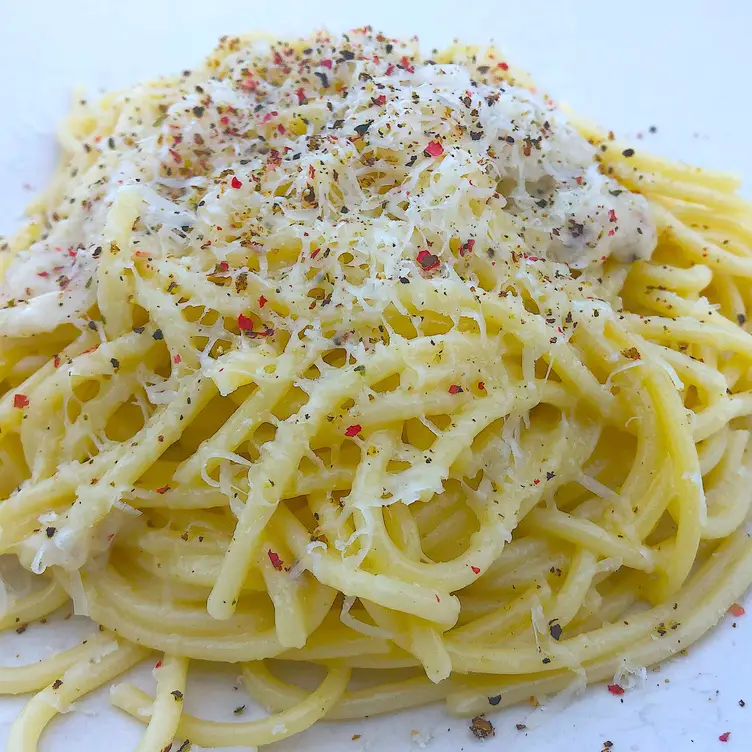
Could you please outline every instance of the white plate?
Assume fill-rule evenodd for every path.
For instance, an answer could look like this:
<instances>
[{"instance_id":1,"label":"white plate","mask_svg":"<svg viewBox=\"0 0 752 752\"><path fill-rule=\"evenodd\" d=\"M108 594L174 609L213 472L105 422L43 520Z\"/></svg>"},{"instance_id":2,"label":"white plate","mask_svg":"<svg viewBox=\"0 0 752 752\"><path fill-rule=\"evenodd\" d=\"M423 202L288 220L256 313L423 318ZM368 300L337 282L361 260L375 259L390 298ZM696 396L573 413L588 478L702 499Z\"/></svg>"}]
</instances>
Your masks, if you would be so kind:
<instances>
[{"instance_id":1,"label":"white plate","mask_svg":"<svg viewBox=\"0 0 752 752\"><path fill-rule=\"evenodd\" d=\"M752 181L752 105L748 77L752 67L752 6L743 0L712 4L701 0L635 0L626 3L597 0L409 2L293 1L271 3L225 0L130 0L124 3L95 0L3 1L0 16L0 231L10 231L18 224L23 206L48 177L54 154L54 126L65 111L74 86L82 83L90 93L195 64L209 51L219 35L262 28L283 33L303 33L324 25L339 31L369 22L393 35L420 34L425 49L447 43L455 36L480 43L494 37L512 59L528 69L556 98L629 137L642 132L644 148L703 165L736 170ZM613 742L613 752L749 749L752 745L752 613L735 621L729 616L712 635L657 672L649 672L645 686L615 698L600 684L564 709L513 708L492 716L497 732L495 739L480 743L470 735L467 720L450 718L438 706L349 724L321 724L303 735L271 747L278 752L413 750L423 745L434 752L458 752L462 750L600 752L606 739ZM42 742L42 751L123 752L135 748L140 726L107 704L107 691L99 691L53 722ZM196 667L186 697L186 711L205 717L232 720L234 708L248 703L240 721L260 715L245 699L234 669L215 673ZM75 641L88 627L73 619L0 637L0 662L8 666L33 661ZM0 749L25 698L0 698ZM133 673L143 688L152 689L148 667ZM725 745L717 737L728 730L732 734Z\"/></svg>"}]
</instances>

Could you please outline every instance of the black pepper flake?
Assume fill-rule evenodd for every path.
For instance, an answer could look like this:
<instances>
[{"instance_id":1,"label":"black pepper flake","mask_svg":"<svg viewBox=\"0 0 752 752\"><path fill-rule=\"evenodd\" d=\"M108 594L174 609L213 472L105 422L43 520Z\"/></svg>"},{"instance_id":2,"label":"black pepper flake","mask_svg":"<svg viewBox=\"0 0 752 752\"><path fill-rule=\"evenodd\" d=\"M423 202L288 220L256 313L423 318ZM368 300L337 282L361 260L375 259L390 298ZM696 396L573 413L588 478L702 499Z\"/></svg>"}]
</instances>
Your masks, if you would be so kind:
<instances>
[{"instance_id":1,"label":"black pepper flake","mask_svg":"<svg viewBox=\"0 0 752 752\"><path fill-rule=\"evenodd\" d=\"M23 624L19 626L15 630L17 634L22 634L27 630L28 626L27 624Z\"/></svg>"},{"instance_id":2,"label":"black pepper flake","mask_svg":"<svg viewBox=\"0 0 752 752\"><path fill-rule=\"evenodd\" d=\"M551 661L552 660L548 657L546 657L542 659L542 663L545 664L549 664Z\"/></svg>"},{"instance_id":3,"label":"black pepper flake","mask_svg":"<svg viewBox=\"0 0 752 752\"><path fill-rule=\"evenodd\" d=\"M471 140L476 141L481 139L483 135L483 131L474 132L476 131L470 131Z\"/></svg>"},{"instance_id":4,"label":"black pepper flake","mask_svg":"<svg viewBox=\"0 0 752 752\"><path fill-rule=\"evenodd\" d=\"M347 50L342 50L341 53L343 59L348 61L352 60L356 57L355 56L354 52Z\"/></svg>"},{"instance_id":5,"label":"black pepper flake","mask_svg":"<svg viewBox=\"0 0 752 752\"><path fill-rule=\"evenodd\" d=\"M385 45L385 50L387 54L391 53L393 50L393 45L390 43L389 43Z\"/></svg>"},{"instance_id":6,"label":"black pepper flake","mask_svg":"<svg viewBox=\"0 0 752 752\"><path fill-rule=\"evenodd\" d=\"M501 700L501 695L499 694L500 695L490 696L488 697L488 701L490 705L495 706L499 704Z\"/></svg>"},{"instance_id":7,"label":"black pepper flake","mask_svg":"<svg viewBox=\"0 0 752 752\"><path fill-rule=\"evenodd\" d=\"M618 196L622 194L624 191L620 189L616 189L618 190L609 190L610 195L614 196Z\"/></svg>"},{"instance_id":8,"label":"black pepper flake","mask_svg":"<svg viewBox=\"0 0 752 752\"><path fill-rule=\"evenodd\" d=\"M628 158L633 156L635 152L633 148L628 148L624 150L623 149L622 154L623 156Z\"/></svg>"},{"instance_id":9,"label":"black pepper flake","mask_svg":"<svg viewBox=\"0 0 752 752\"><path fill-rule=\"evenodd\" d=\"M604 741L604 748L607 749L611 749L613 746L613 742L609 740L605 740L607 741Z\"/></svg>"},{"instance_id":10,"label":"black pepper flake","mask_svg":"<svg viewBox=\"0 0 752 752\"><path fill-rule=\"evenodd\" d=\"M58 689L63 685L63 681L59 679L58 679L53 682L52 687L53 691Z\"/></svg>"},{"instance_id":11,"label":"black pepper flake","mask_svg":"<svg viewBox=\"0 0 752 752\"><path fill-rule=\"evenodd\" d=\"M506 136L505 141L510 145L515 143L515 139L510 135L508 136Z\"/></svg>"},{"instance_id":12,"label":"black pepper flake","mask_svg":"<svg viewBox=\"0 0 752 752\"><path fill-rule=\"evenodd\" d=\"M584 224L576 222L573 220L569 220L569 227L570 233L574 239L575 238L582 236L584 232Z\"/></svg>"},{"instance_id":13,"label":"black pepper flake","mask_svg":"<svg viewBox=\"0 0 752 752\"><path fill-rule=\"evenodd\" d=\"M200 118L204 114L205 108L201 106L196 106L192 108L192 110L195 116Z\"/></svg>"},{"instance_id":14,"label":"black pepper flake","mask_svg":"<svg viewBox=\"0 0 752 752\"><path fill-rule=\"evenodd\" d=\"M738 324L739 323L740 325L744 325L746 321L746 316L741 313L737 315Z\"/></svg>"},{"instance_id":15,"label":"black pepper flake","mask_svg":"<svg viewBox=\"0 0 752 752\"><path fill-rule=\"evenodd\" d=\"M164 336L162 330L160 329L156 329L152 335L153 339L159 341L159 340L163 340Z\"/></svg>"},{"instance_id":16,"label":"black pepper flake","mask_svg":"<svg viewBox=\"0 0 752 752\"><path fill-rule=\"evenodd\" d=\"M518 723L516 725L516 729L519 731L526 730L527 728L526 724Z\"/></svg>"},{"instance_id":17,"label":"black pepper flake","mask_svg":"<svg viewBox=\"0 0 752 752\"><path fill-rule=\"evenodd\" d=\"M474 736L479 739L484 739L495 736L495 730L493 724L487 719L482 714L473 718L471 724L470 729Z\"/></svg>"},{"instance_id":18,"label":"black pepper flake","mask_svg":"<svg viewBox=\"0 0 752 752\"><path fill-rule=\"evenodd\" d=\"M119 360L113 357L110 360L112 366L115 370L119 369L120 365Z\"/></svg>"},{"instance_id":19,"label":"black pepper flake","mask_svg":"<svg viewBox=\"0 0 752 752\"><path fill-rule=\"evenodd\" d=\"M417 159L417 155L413 155L408 161L405 166L410 167L414 165Z\"/></svg>"},{"instance_id":20,"label":"black pepper flake","mask_svg":"<svg viewBox=\"0 0 752 752\"><path fill-rule=\"evenodd\" d=\"M101 255L102 251L102 247L98 245L93 252L93 258L97 258Z\"/></svg>"},{"instance_id":21,"label":"black pepper flake","mask_svg":"<svg viewBox=\"0 0 752 752\"><path fill-rule=\"evenodd\" d=\"M355 126L355 130L359 136L363 137L374 121L372 120L365 123Z\"/></svg>"},{"instance_id":22,"label":"black pepper flake","mask_svg":"<svg viewBox=\"0 0 752 752\"><path fill-rule=\"evenodd\" d=\"M48 538L52 538L55 534L56 532L56 528L54 527L47 527L45 532Z\"/></svg>"},{"instance_id":23,"label":"black pepper flake","mask_svg":"<svg viewBox=\"0 0 752 752\"><path fill-rule=\"evenodd\" d=\"M171 693L175 699L176 702L182 702L183 700L183 693L179 690L173 690Z\"/></svg>"},{"instance_id":24,"label":"black pepper flake","mask_svg":"<svg viewBox=\"0 0 752 752\"><path fill-rule=\"evenodd\" d=\"M145 331L145 327L139 326L140 327L135 327L133 328L133 332L139 334L143 333Z\"/></svg>"},{"instance_id":25,"label":"black pepper flake","mask_svg":"<svg viewBox=\"0 0 752 752\"><path fill-rule=\"evenodd\" d=\"M656 133L658 129L657 128L656 126L650 126L649 128L649 132L652 134Z\"/></svg>"},{"instance_id":26,"label":"black pepper flake","mask_svg":"<svg viewBox=\"0 0 752 752\"><path fill-rule=\"evenodd\" d=\"M96 321L92 320L90 320L87 325L90 330L96 331L97 327L97 325Z\"/></svg>"},{"instance_id":27,"label":"black pepper flake","mask_svg":"<svg viewBox=\"0 0 752 752\"><path fill-rule=\"evenodd\" d=\"M402 284L409 284L410 282L409 278L402 276L400 277L399 278L399 282Z\"/></svg>"},{"instance_id":28,"label":"black pepper flake","mask_svg":"<svg viewBox=\"0 0 752 752\"><path fill-rule=\"evenodd\" d=\"M553 639L559 641L561 637L563 629L556 618L549 623L549 631Z\"/></svg>"},{"instance_id":29,"label":"black pepper flake","mask_svg":"<svg viewBox=\"0 0 752 752\"><path fill-rule=\"evenodd\" d=\"M315 71L314 74L320 79L322 87L328 88L329 82L327 74L323 72Z\"/></svg>"},{"instance_id":30,"label":"black pepper flake","mask_svg":"<svg viewBox=\"0 0 752 752\"><path fill-rule=\"evenodd\" d=\"M340 213L343 214L348 214L349 212L349 208L346 206L342 206L340 210Z\"/></svg>"},{"instance_id":31,"label":"black pepper flake","mask_svg":"<svg viewBox=\"0 0 752 752\"><path fill-rule=\"evenodd\" d=\"M541 199L535 202L535 204L540 208L545 208L548 203L545 199Z\"/></svg>"},{"instance_id":32,"label":"black pepper flake","mask_svg":"<svg viewBox=\"0 0 752 752\"><path fill-rule=\"evenodd\" d=\"M242 705L237 707L233 710L233 715L238 715L242 714L245 710L246 709L246 705Z\"/></svg>"},{"instance_id":33,"label":"black pepper flake","mask_svg":"<svg viewBox=\"0 0 752 752\"><path fill-rule=\"evenodd\" d=\"M115 140L113 137L109 137L107 142L110 149L115 149Z\"/></svg>"},{"instance_id":34,"label":"black pepper flake","mask_svg":"<svg viewBox=\"0 0 752 752\"><path fill-rule=\"evenodd\" d=\"M738 705L743 708L744 707L746 706L745 700L741 699L738 701Z\"/></svg>"}]
</instances>

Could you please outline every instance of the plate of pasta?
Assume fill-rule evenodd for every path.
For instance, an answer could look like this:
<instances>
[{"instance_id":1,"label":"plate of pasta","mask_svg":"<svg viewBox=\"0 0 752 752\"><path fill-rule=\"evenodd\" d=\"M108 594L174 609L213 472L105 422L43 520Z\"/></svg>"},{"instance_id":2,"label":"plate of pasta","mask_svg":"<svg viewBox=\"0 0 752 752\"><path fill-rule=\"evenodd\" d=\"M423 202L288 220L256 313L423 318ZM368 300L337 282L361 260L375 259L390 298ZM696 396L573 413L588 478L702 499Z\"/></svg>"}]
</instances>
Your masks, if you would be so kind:
<instances>
[{"instance_id":1,"label":"plate of pasta","mask_svg":"<svg viewBox=\"0 0 752 752\"><path fill-rule=\"evenodd\" d=\"M7 752L54 748L96 749L112 727L111 748L155 752L206 749L456 749L476 744L534 750L559 740L562 749L616 748L609 726L625 700L644 726L633 749L655 749L666 741L661 721L703 749L743 740L743 679L699 672L682 687L694 697L674 718L661 669L668 658L697 653L749 654L744 605L752 579L750 417L752 413L752 209L735 174L659 157L642 135L620 138L564 106L496 44L455 42L433 49L370 26L283 34L237 28L238 18L203 59L182 49L184 69L93 95L78 93L57 132L57 168L40 179L23 220L1 227L0 250L0 736ZM604 719L560 742L569 704L582 719ZM715 702L715 724L693 726L698 697Z\"/></svg>"}]
</instances>

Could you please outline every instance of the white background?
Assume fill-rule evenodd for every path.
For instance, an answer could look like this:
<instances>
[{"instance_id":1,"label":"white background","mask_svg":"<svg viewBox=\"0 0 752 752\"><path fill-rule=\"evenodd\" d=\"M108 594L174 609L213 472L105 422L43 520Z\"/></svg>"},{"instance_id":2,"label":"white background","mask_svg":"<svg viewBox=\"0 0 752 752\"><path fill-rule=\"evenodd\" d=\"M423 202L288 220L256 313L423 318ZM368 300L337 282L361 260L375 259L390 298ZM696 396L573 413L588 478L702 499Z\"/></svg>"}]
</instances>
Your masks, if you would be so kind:
<instances>
[{"instance_id":1,"label":"white background","mask_svg":"<svg viewBox=\"0 0 752 752\"><path fill-rule=\"evenodd\" d=\"M494 38L512 60L531 71L541 86L582 113L627 136L645 135L641 145L672 157L740 172L752 186L752 92L748 81L752 70L752 5L743 0L635 0L631 2L580 0L485 0L416 2L384 0L255 2L248 0L131 0L123 3L112 0L0 0L0 233L15 229L33 189L41 187L54 159L54 129L76 85L83 84L90 93L191 66L203 58L221 34L261 29L284 33L304 33L322 25L336 31L370 23L393 36L419 34L425 50L448 43L454 37L477 43ZM270 752L415 750L421 743L434 752L457 752L461 750L599 752L608 738L614 752L745 750L752 748L752 613L732 628L730 616L711 637L657 673L649 672L647 685L618 699L597 685L563 711L533 711L529 706L507 710L495 716L497 738L483 743L471 738L466 721L448 718L439 707L348 725L328 724L270 748ZM80 703L74 711L54 721L41 746L43 751L119 752L134 749L140 727L107 705L105 691ZM187 692L186 710L201 716L232 720L232 709L246 702L233 669L215 675L200 667ZM34 660L74 641L86 626L70 621L0 637L0 664L13 665ZM0 698L0 751L10 723L25 699ZM148 669L136 674L143 688L151 689ZM254 718L259 713L250 706L239 720ZM732 733L726 745L717 739L725 730ZM526 723L528 731L516 731L515 723Z\"/></svg>"}]
</instances>

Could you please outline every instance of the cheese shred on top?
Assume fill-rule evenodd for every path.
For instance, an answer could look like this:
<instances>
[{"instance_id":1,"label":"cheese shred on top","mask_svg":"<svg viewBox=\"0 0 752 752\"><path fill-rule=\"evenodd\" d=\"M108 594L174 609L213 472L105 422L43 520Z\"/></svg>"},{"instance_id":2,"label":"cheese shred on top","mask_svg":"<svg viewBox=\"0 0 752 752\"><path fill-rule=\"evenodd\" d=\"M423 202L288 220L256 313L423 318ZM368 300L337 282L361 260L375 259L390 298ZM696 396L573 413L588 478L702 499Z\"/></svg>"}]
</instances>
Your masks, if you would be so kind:
<instances>
[{"instance_id":1,"label":"cheese shred on top","mask_svg":"<svg viewBox=\"0 0 752 752\"><path fill-rule=\"evenodd\" d=\"M569 123L552 101L517 86L508 66L489 51L484 58L459 49L430 61L421 57L416 47L362 30L336 39L323 34L293 45L227 37L205 65L181 77L138 86L96 105L80 104L69 126L69 174L47 195L39 221L41 236L10 263L0 295L0 325L6 333L30 334L67 321L78 322L97 300L97 257L117 254L111 270L159 271L162 259L172 259L181 272L211 281L218 295L245 294L251 275L253 288L275 300L274 311L297 310L299 322L316 323L322 306L342 307L343 329L353 308L381 313L395 297L394 287L417 276L447 283L502 286L517 274L539 275L531 265L540 258L566 263L559 274L604 263L610 256L622 262L649 257L656 240L645 201L599 171L594 148ZM119 235L127 237L128 248L120 248ZM270 326L281 320L268 310Z\"/></svg>"}]
</instances>

